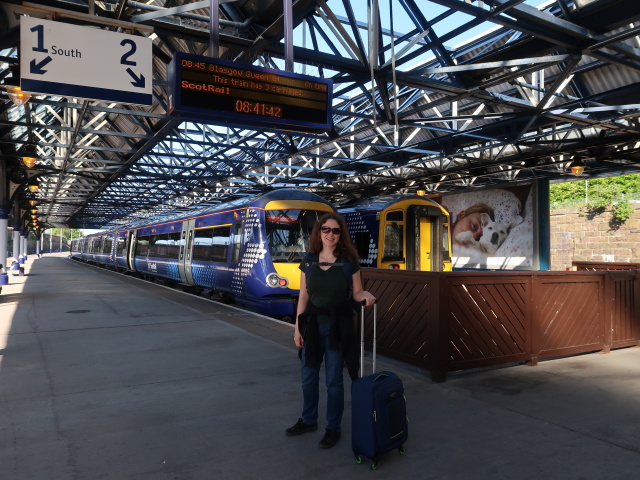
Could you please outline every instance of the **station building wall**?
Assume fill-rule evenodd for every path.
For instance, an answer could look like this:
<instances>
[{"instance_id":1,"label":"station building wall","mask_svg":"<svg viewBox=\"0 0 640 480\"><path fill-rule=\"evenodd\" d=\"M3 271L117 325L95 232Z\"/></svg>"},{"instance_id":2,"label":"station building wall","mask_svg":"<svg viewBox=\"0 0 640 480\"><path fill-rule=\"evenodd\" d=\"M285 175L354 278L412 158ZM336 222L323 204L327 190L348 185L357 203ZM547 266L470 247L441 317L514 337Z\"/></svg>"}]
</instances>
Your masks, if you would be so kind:
<instances>
[{"instance_id":1,"label":"station building wall","mask_svg":"<svg viewBox=\"0 0 640 480\"><path fill-rule=\"evenodd\" d=\"M594 215L578 207L562 208L550 212L550 228L551 270L562 270L571 269L572 261L640 262L640 203L632 203L634 210L630 218L616 228L611 226L612 214L612 208L608 207L603 213Z\"/></svg>"}]
</instances>

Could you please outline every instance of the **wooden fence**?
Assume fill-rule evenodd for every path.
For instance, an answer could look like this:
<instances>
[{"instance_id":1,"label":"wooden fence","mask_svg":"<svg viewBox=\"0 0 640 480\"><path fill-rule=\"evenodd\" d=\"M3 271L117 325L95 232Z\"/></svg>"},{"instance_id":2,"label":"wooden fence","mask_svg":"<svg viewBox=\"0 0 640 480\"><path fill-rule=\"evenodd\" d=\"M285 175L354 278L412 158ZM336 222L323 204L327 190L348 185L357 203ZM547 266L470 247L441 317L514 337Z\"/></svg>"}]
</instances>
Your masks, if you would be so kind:
<instances>
[{"instance_id":1,"label":"wooden fence","mask_svg":"<svg viewBox=\"0 0 640 480\"><path fill-rule=\"evenodd\" d=\"M378 314L377 347L380 354L431 370L434 381L444 381L449 371L523 362L533 365L540 359L639 345L640 339L640 274L638 270L561 272L416 272L363 268L364 287L378 298ZM365 323L365 336L370 344L372 338L372 309L367 309Z\"/></svg>"},{"instance_id":2,"label":"wooden fence","mask_svg":"<svg viewBox=\"0 0 640 480\"><path fill-rule=\"evenodd\" d=\"M606 270L604 271L615 270L636 270L640 269L640 263L609 262L599 262L577 261L573 261L572 264L576 269L578 271L599 271Z\"/></svg>"}]
</instances>

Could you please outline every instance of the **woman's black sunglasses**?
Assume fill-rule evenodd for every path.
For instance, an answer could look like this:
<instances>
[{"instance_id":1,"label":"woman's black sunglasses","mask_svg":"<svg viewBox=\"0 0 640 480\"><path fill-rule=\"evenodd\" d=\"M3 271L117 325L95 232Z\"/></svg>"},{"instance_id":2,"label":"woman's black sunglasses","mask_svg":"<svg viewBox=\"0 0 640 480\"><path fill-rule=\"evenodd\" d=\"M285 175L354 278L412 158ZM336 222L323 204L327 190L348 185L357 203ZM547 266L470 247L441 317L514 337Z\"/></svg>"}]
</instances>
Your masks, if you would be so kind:
<instances>
[{"instance_id":1,"label":"woman's black sunglasses","mask_svg":"<svg viewBox=\"0 0 640 480\"><path fill-rule=\"evenodd\" d=\"M333 228L326 226L321 226L321 230L323 233L327 233L331 232L335 235L340 235L341 233L341 228Z\"/></svg>"}]
</instances>

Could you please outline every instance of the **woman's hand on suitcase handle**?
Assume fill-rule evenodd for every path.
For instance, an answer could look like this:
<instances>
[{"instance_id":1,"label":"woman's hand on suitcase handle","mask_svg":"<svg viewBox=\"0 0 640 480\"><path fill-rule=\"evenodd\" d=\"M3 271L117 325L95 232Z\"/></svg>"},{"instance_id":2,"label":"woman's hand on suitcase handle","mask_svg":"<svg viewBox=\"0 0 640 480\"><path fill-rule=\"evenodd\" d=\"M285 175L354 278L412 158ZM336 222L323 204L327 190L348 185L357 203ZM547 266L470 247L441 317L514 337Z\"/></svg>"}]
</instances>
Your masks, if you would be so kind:
<instances>
[{"instance_id":1,"label":"woman's hand on suitcase handle","mask_svg":"<svg viewBox=\"0 0 640 480\"><path fill-rule=\"evenodd\" d=\"M366 291L362 291L361 300L361 304L366 307L366 306L370 306L374 304L377 300L370 292Z\"/></svg>"}]
</instances>

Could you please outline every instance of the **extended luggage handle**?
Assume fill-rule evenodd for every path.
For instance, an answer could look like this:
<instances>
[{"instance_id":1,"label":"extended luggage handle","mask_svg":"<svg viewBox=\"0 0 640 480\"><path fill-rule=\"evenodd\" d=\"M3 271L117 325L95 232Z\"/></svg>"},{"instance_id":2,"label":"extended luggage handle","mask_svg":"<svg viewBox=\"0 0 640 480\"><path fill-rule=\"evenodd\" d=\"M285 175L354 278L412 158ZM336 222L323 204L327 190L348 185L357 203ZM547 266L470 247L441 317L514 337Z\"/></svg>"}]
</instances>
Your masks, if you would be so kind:
<instances>
[{"instance_id":1,"label":"extended luggage handle","mask_svg":"<svg viewBox=\"0 0 640 480\"><path fill-rule=\"evenodd\" d=\"M360 366L360 378L364 377L364 322L366 301L364 299L361 303L361 322L360 341L361 345ZM372 373L376 372L377 341L377 299L373 305L374 309L373 316L373 349L372 347L373 364Z\"/></svg>"}]
</instances>

